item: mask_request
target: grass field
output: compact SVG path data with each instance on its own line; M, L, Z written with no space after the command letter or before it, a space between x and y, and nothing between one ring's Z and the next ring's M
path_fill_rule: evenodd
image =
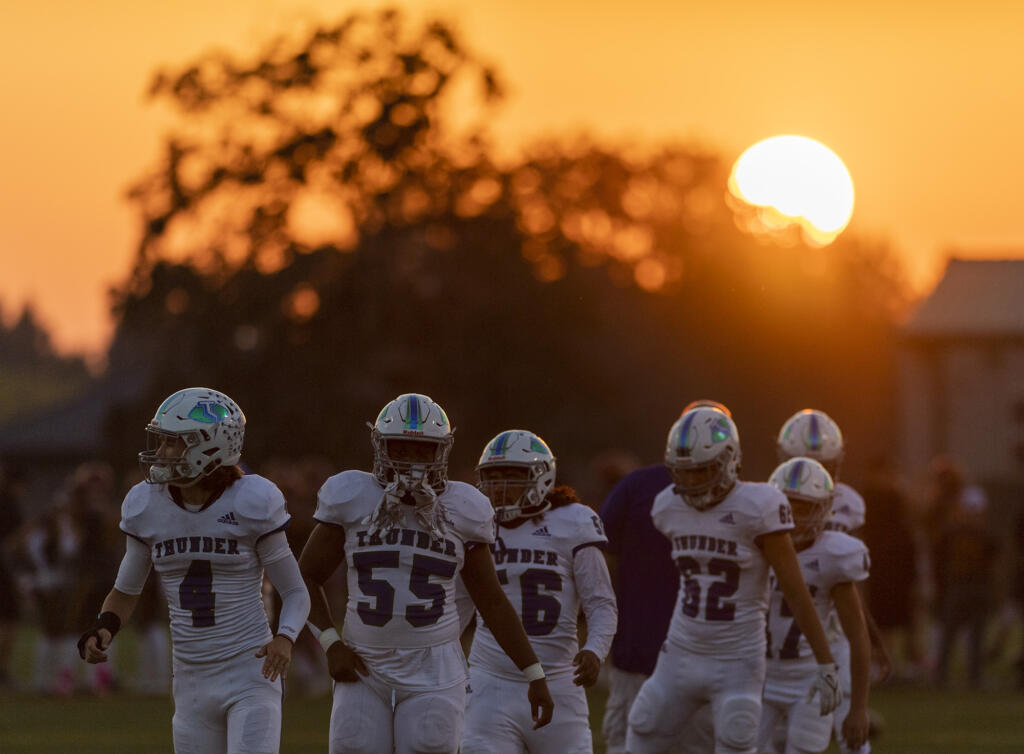
M14 696L0 696L0 752L6 754L170 754L171 700L117 695L101 699L84 697L62 700ZM873 706L886 719L885 731L874 741L873 750L882 754L1020 754L1024 751L1024 695L1007 692L977 693L960 692L946 693L910 687L892 687L875 691ZM285 705L281 754L323 754L326 750L330 703L327 697L311 699L289 699ZM591 695L596 752L604 752L599 723L605 695L598 690Z
M1013 679L1008 666L1002 662L990 676L996 690L975 693L959 687L945 692L921 686L889 684L873 689L871 706L885 721L883 732L873 743L873 751L882 754L1024 754L1024 693L1012 691ZM103 698L83 695L65 699L0 693L0 754L171 754L171 699L117 694ZM326 695L310 698L286 698L281 753L286 754L325 754L331 700ZM28 684L34 635L26 631L20 636L15 649L14 678L25 688ZM596 753L605 752L599 729L606 693L599 687L591 691L590 701ZM124 632L117 667L125 674L133 668L136 649L132 630ZM962 677L962 666L958 662L953 668Z

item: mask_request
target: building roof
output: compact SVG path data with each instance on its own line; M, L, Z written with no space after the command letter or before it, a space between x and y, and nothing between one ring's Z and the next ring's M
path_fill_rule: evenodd
M904 334L914 337L1024 337L1024 260L974 260L950 259L943 277L931 295L922 302L903 327Z
M25 416L15 417L0 427L0 457L29 457L42 456L86 458L95 456L105 445L104 422L110 410L139 397L144 381L117 379L110 375L94 383L79 395Z

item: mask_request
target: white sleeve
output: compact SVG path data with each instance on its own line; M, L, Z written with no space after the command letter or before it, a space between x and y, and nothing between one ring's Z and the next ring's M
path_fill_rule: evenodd
M617 626L617 605L605 559L598 547L588 546L580 549L573 558L573 570L576 587L587 622L587 640L583 649L591 651L603 662L608 654Z
M142 592L152 565L149 546L132 536L126 536L126 551L120 565L114 586L118 591L128 595L138 595Z
M287 542L284 532L275 532L257 543L257 553L271 583L282 599L277 633L286 636L294 643L306 622L310 609L311 601L296 561Z

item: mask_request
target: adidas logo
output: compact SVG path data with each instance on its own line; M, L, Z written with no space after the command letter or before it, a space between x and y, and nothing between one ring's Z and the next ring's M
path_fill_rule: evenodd
M233 511L231 511L217 519L217 523L222 523L234 525L238 525L238 521L235 516Z
M815 560L811 561L806 565L809 570L818 571L820 572L820 567L819 562L816 558Z
M536 536L540 536L549 537L551 536L546 525L539 528L532 532L532 535Z
M730 512L724 516L719 519L719 522L732 525L735 525L735 521L732 513Z

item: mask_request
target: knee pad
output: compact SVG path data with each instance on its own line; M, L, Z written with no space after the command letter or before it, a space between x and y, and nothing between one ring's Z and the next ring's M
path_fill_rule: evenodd
M331 721L329 754L359 754L370 751L381 750L380 744L384 742L379 740L373 726L363 720L352 719L344 721ZM387 737L389 752L391 738L389 730Z
M240 754L278 754L280 743L280 730L281 710L271 705L264 704L247 707L241 720L237 723L240 729L238 732L229 728L229 750L236 751Z
M413 727L409 738L412 751L416 754L449 754L458 750L459 742L459 721L463 713L457 706L453 700L442 696L435 696L425 705L417 707L416 719L409 721Z
M740 751L752 750L756 747L761 708L760 701L749 697L732 697L724 701L716 721L716 741L726 748Z
M636 733L640 735L650 735L657 732L659 728L658 722L664 717L663 709L666 705L666 695L664 689L649 681L643 684L634 701L628 713L628 726Z

